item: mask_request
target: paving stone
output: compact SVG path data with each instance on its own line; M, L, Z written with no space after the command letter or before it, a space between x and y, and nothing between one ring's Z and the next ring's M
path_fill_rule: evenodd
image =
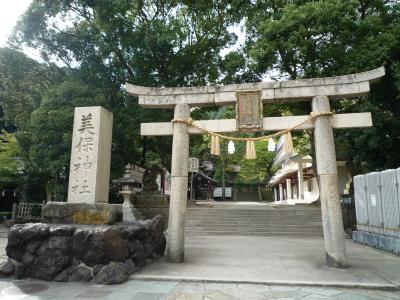
M178 285L182 287L182 291L188 293L195 293L202 294L202 296L205 292L205 287L203 283L201 282L195 282L191 283L186 282L182 283L181 283Z
M131 298L129 299L134 300L162 300L165 295L166 294L158 293L142 292L138 292Z
M303 292L301 291L295 291L297 290L288 292L272 291L263 293L266 299L285 298L290 298L301 299L305 297L310 295L310 293Z
M377 290L369 290L353 289L349 289L346 291L348 295L349 294L365 295L366 296L373 299L380 299L378 300L385 299L391 300L394 299L400 299L400 292L393 292Z
M76 298L93 299L99 299L104 298L111 294L112 292L113 291L108 291L100 290L102 291L94 290L88 290L76 296Z
M172 300L203 300L204 298L203 294L189 293L181 293L179 294L174 296L174 298L170 298ZM169 298L165 298L165 300L169 299Z
M206 299L219 300L242 300L239 298L237 298L227 294L218 290L214 291L213 291L206 294Z
M218 290L223 290L232 288L236 288L237 286L237 284L229 283L205 283L205 286L206 292Z
M300 299L304 300L331 300L335 298L333 298L324 296L317 294L313 294L309 295Z
M224 293L243 300L262 300L266 298L262 295L263 294L255 291L248 290L237 288L231 288L233 289L228 289L224 290Z
M370 300L385 299L383 298L377 298L376 295L368 295L370 296L360 294L352 293L349 292L344 294L336 295L335 298L341 300Z
M302 288L301 291L306 292L312 294L316 294L329 297L343 293L343 291L335 289L329 288L322 288L304 287L306 288Z
M249 290L257 292L265 292L270 291L270 289L268 285L249 284L238 284L238 287L242 289Z
M300 289L300 287L292 286L269 286L270 290L272 291L287 292L296 291Z

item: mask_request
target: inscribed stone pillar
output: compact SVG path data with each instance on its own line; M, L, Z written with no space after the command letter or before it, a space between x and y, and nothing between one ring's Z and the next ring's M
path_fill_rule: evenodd
M320 186L320 196L324 235L324 239L326 254L326 262L329 267L343 268L347 266L347 262L344 235L343 221L338 188L338 184L336 158L332 128L330 120L331 116L322 116L315 119L315 128L314 133L317 169ZM313 98L312 103L312 109L314 113L323 112L330 112L329 98L325 96L318 96Z
M169 262L182 262L184 259L184 240L185 218L187 203L188 171L189 145L188 125L181 123L174 123L173 132L172 158L171 173L171 188L169 214L168 232L167 241L167 258ZM190 118L190 107L186 104L177 104L175 108L174 118L186 120Z
M70 168L70 172L68 194L68 202L93 204L98 203L108 203L111 154L112 128L113 114L99 106L93 106L91 107L77 107L75 108Z

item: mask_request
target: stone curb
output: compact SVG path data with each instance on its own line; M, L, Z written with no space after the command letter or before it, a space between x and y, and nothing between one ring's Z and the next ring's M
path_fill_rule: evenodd
M341 288L357 288L374 290L391 291L400 291L400 285L390 284L377 284L359 283L337 282L329 282L307 281L279 281L269 280L265 281L243 280L233 280L215 279L211 279L196 277L187 277L183 278L179 276L165 276L159 275L155 276L135 274L137 275L131 275L130 280L158 281L167 281L190 282L215 283L245 284L259 284L264 285L287 286L302 286Z

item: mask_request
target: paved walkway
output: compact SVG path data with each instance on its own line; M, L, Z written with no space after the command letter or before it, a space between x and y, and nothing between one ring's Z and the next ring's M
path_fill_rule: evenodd
M307 300L371 300L400 299L400 292L393 292L374 290L348 289L342 288L319 288L292 286L259 285L251 284L231 284L165 281L148 281L132 280L120 285L107 286L88 283L63 283L22 280L8 280L0 280L0 300L60 300L83 299L116 300L228 300L254 300L265 299L288 300L300 299Z
M212 300L275 299L280 300L303 299L309 300L318 299L358 300L381 299L400 299L400 257L347 241L348 258L351 264L350 268L343 270L332 269L325 267L323 240L319 238L248 237L231 236L205 237L186 237L186 259L184 263L170 264L164 261L146 266L129 281L121 285L106 286L89 283L61 283L32 280L15 280L7 278L0 278L0 300L38 299L111 299L154 300L158 299L169 300L177 299L184 300ZM4 255L5 238L0 236L1 255Z
M134 275L132 278L154 280L203 281L269 284L327 286L377 288L400 289L400 257L355 243L351 240L346 240L347 251L350 265L349 269L332 269L325 266L325 256L323 238L257 237L233 236L191 236L186 238L185 263L172 264L165 261L147 266L140 272Z

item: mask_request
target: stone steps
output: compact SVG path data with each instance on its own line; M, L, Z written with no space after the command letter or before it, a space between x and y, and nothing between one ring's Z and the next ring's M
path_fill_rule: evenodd
M239 209L225 208L221 207L217 208L188 208L186 218L185 234L192 236L233 235L250 236L323 236L321 213L320 208L302 206L300 210L293 206L279 209L247 209L243 208Z
M186 232L185 230L185 235L190 236L210 236L223 235L246 236L271 236L294 237L308 237L313 236L311 237L323 236L323 232L321 231L305 232L299 232L295 231L289 232L281 232L283 231L275 232L241 232L235 231L215 231L193 232Z

